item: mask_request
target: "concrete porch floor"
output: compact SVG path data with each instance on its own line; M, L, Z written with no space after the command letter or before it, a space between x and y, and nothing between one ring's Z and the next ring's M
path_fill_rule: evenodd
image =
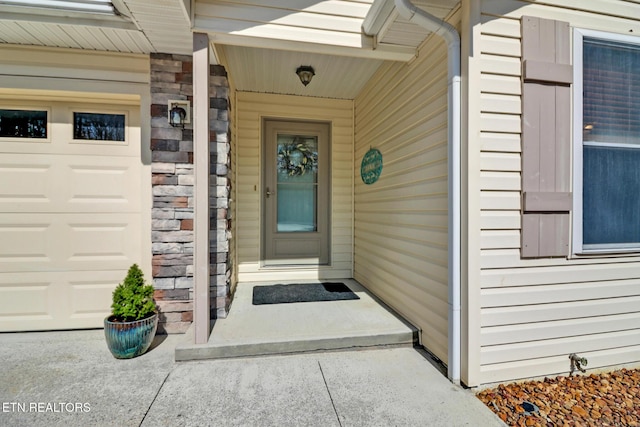
M413 346L417 335L416 330L389 310L353 279L329 280L344 283L361 299L355 300L311 302L261 305L252 305L253 286L272 285L278 283L291 283L286 281L274 282L244 283L238 284L228 317L215 321L207 344L195 345L193 337L193 327L185 334L183 342L176 347L175 360L180 361L239 357L386 346ZM304 281L296 281L296 283L319 283Z

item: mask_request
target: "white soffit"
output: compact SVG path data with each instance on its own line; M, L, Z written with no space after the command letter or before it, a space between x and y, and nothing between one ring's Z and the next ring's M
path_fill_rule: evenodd
M140 29L146 36L153 47L152 52L182 54L189 55L193 54L193 41L190 20L190 2L186 0L121 0Z
M133 53L147 53L151 51L152 47L146 37L139 31L118 29L107 27L99 27L83 25L73 25L44 22L0 20L0 43L81 49Z
M192 35L190 25L190 0L0 0L0 43L98 50L133 53L149 53L154 52L184 54L192 54Z
M225 65L233 79L235 87L240 91L282 94L343 99L354 99L363 87L383 62L382 60L357 58L344 56L326 55L307 52L297 52L236 46L223 46ZM303 85L295 72L300 65L308 65L314 67L315 75L307 87Z
M39 22L108 27L134 30L138 29L129 18L114 6L112 1L103 0L0 0L0 18L4 21L16 21Z

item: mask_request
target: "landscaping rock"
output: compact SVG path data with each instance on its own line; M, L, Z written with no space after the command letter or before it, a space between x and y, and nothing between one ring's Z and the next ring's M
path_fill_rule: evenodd
M481 391L476 396L481 400L507 424L513 426L640 426L640 369L631 370L623 369L609 373L550 378L546 378L542 381L534 381L501 385L495 388ZM538 407L538 411L528 412L522 407L529 407L531 402Z

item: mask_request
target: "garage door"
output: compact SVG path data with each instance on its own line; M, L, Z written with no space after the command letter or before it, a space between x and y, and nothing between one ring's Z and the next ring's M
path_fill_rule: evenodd
M46 330L100 327L109 310L112 290L121 281L130 265L141 260L141 216L142 176L139 107L134 105L103 104L54 101L16 101L0 99L0 331Z

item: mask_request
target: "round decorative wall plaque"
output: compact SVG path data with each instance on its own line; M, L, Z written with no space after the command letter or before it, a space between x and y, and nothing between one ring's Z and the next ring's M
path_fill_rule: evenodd
M383 161L381 152L377 149L372 148L365 154L362 160L361 165L361 177L364 183L368 185L375 183L379 178L381 174L383 166Z

